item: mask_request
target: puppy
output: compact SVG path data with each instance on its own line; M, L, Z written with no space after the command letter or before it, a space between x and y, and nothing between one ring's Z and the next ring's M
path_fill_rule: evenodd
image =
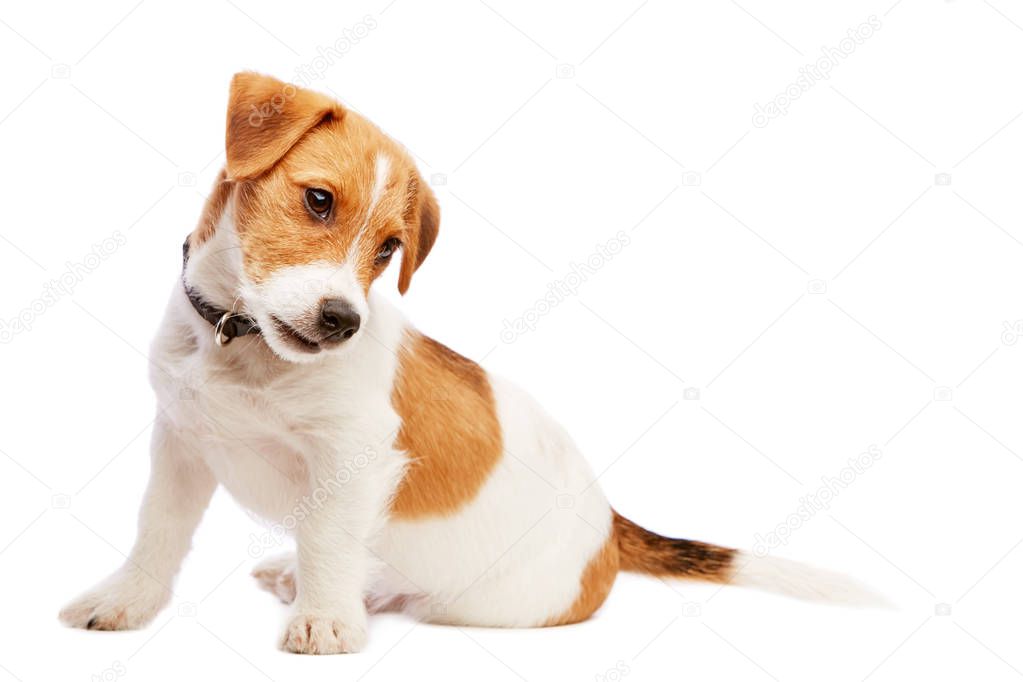
M427 621L474 626L549 626L583 621L602 605L619 570L775 588L798 595L854 596L856 586L834 575L709 544L663 537L640 527L612 510L571 439L527 394L412 327L372 286L400 250L399 292L404 293L438 239L439 205L406 151L369 122L328 97L254 73L239 73L231 83L227 116L226 161L197 227L187 238L182 279L176 283L152 351L151 381L159 402L152 440L150 481L140 511L137 540L124 566L61 610L60 619L74 627L105 630L141 628L169 602L171 586L214 489L222 484L239 503L296 537L297 553L267 560L253 571L260 583L294 608L281 642L288 652L323 654L359 651L366 644L368 611L400 610ZM571 494L571 510L557 503Z

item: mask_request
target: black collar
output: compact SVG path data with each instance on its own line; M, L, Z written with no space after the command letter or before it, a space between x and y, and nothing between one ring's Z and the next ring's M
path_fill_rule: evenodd
M219 308L207 302L197 290L186 283L184 279L184 273L189 257L189 242L187 238L183 245L183 256L182 283L186 294L192 306L199 315L214 327L214 340L218 346L227 345L234 337L260 333L260 328L254 319L246 315Z

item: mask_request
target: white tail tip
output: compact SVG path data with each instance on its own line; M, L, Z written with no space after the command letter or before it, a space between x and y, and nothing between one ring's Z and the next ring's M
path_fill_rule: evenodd
M760 557L748 552L739 551L734 559L735 573L730 583L768 591L804 600L863 607L892 608L892 603L882 595L854 580L839 573L806 565L795 561L767 556Z

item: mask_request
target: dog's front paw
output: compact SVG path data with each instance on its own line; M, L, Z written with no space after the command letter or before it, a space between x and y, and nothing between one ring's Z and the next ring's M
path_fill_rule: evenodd
M149 623L170 599L170 592L152 578L124 573L115 573L111 577L67 604L59 613L59 620L71 627L99 630L123 630L140 628Z
M294 617L286 628L281 644L282 648L293 653L310 654L330 654L353 653L360 651L366 643L366 628L364 622L354 624L328 615L311 615L301 614Z

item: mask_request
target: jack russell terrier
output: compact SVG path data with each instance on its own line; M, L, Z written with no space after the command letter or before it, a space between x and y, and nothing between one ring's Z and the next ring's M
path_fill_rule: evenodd
M169 602L173 582L213 492L220 483L244 506L295 535L297 553L264 561L253 571L260 584L294 608L281 642L288 652L324 654L360 651L367 641L367 612L400 610L427 621L462 625L520 627L579 623L600 608L620 570L774 589L797 596L853 601L865 596L849 579L787 561L689 540L662 537L614 512L568 434L526 393L415 329L371 287L400 249L399 291L404 294L438 237L438 202L405 150L362 117L326 96L255 73L239 73L231 82L226 131L226 164L185 247L182 280L175 284L152 354L151 380L159 403L152 436L150 481L141 507L136 542L124 566L61 610L61 621L75 627L114 631L144 626ZM568 513L556 502L559 491L574 496Z

